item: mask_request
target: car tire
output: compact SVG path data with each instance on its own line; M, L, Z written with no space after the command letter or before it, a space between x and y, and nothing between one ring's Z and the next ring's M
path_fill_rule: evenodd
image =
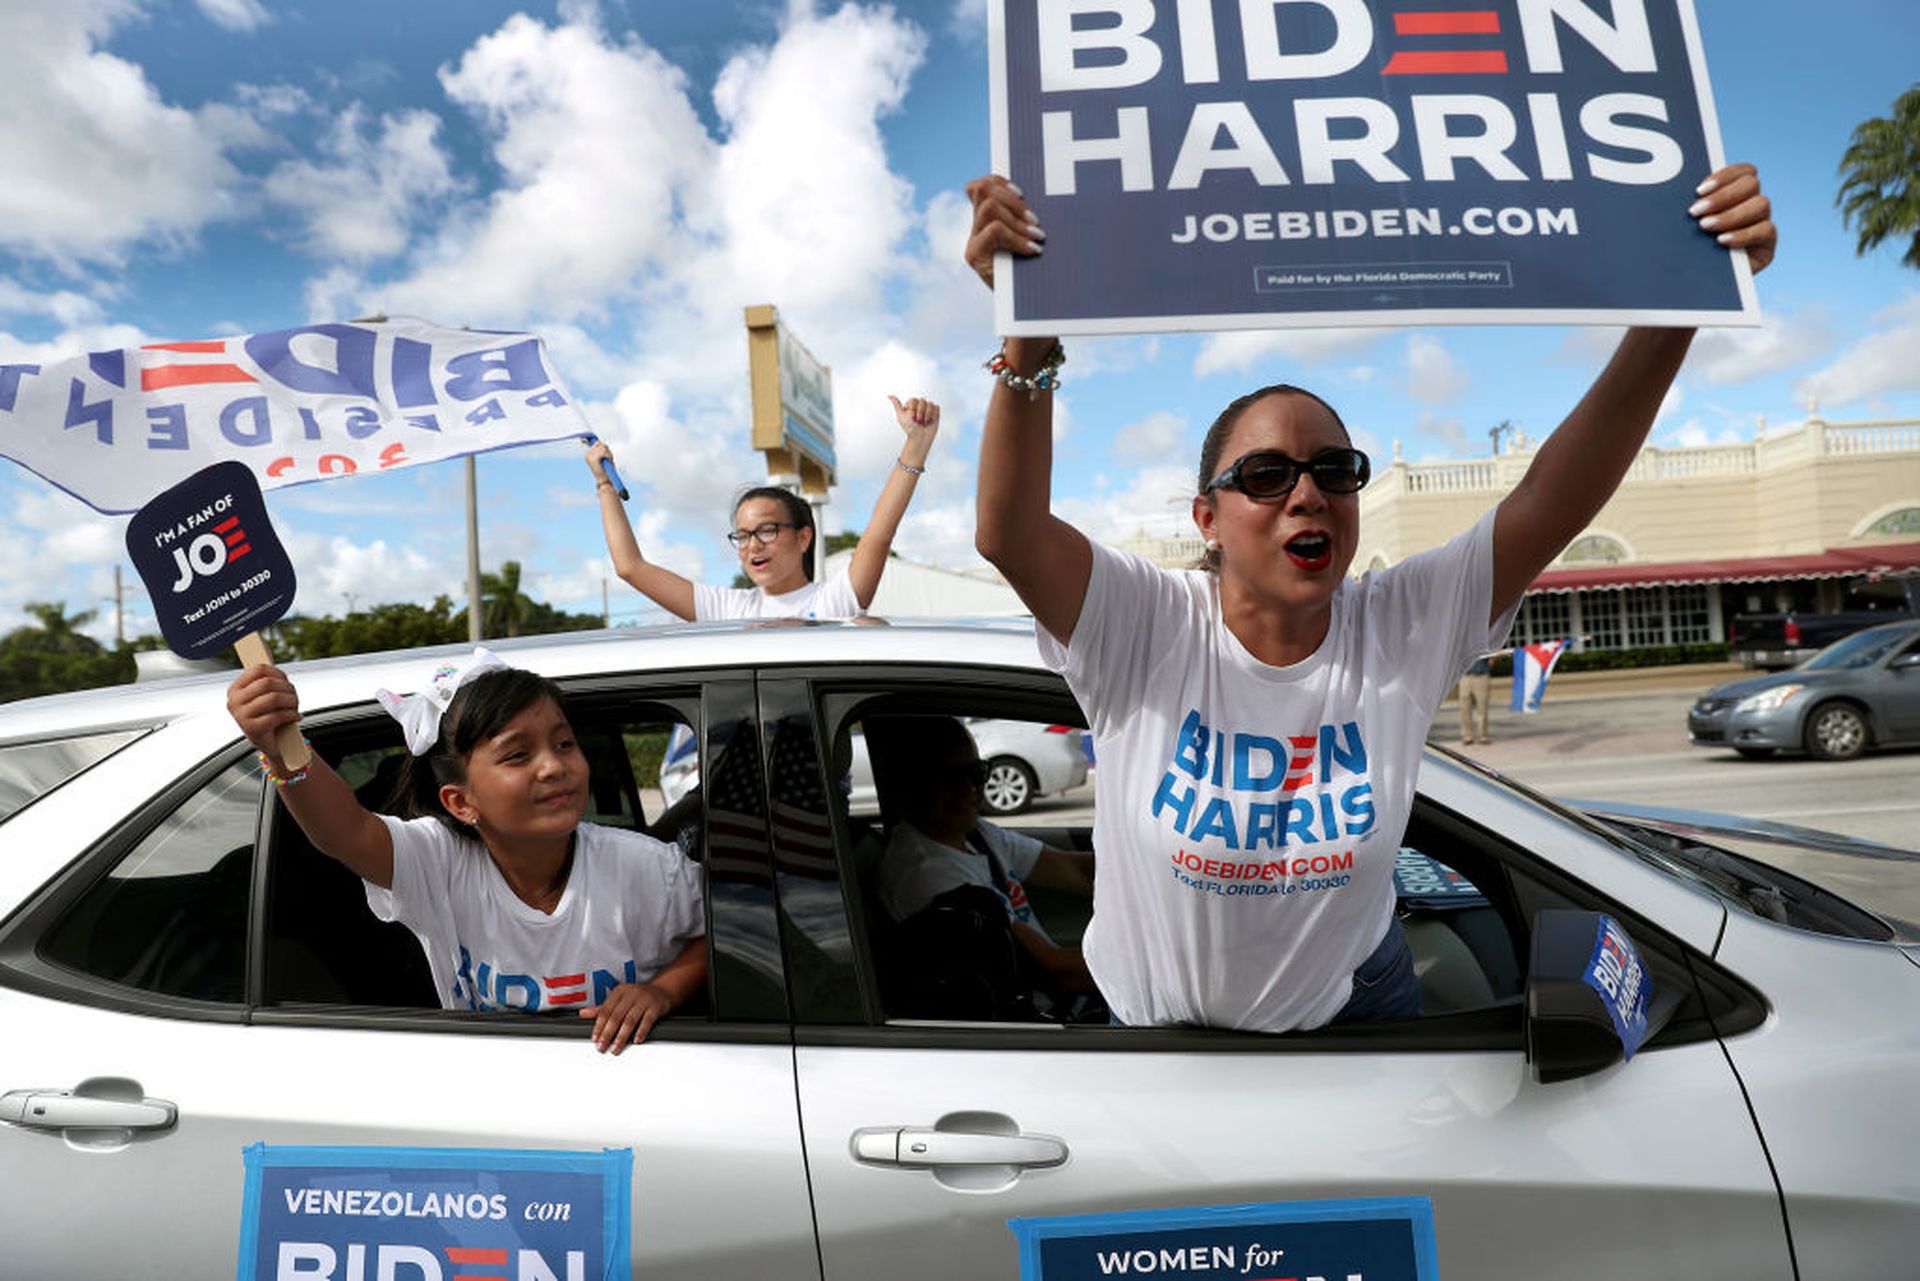
M1749 759L1765 759L1774 756L1777 750L1773 747L1736 747L1735 750L1743 757Z
M1024 763L1013 757L994 757L988 764L988 775L983 791L985 812L996 816L1016 814L1028 809L1037 793L1037 780L1032 770Z
M1831 760L1853 759L1863 753L1870 742L1870 731L1864 715L1857 707L1846 703L1830 702L1816 707L1808 717L1804 733L1804 746L1809 755L1818 759Z

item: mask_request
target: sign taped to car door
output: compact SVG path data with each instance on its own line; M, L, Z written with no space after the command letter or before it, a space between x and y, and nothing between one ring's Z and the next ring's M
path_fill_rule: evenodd
M586 1278L631 1281L631 1148L587 1152L544 1150L287 1146L260 1143L244 1149L246 1176L238 1271L239 1281L273 1281L282 1277L350 1278L486 1276L521 1281L537 1278Z
M1134 1275L1239 1278L1243 1281L1307 1281L1318 1277L1330 1281L1439 1281L1432 1204L1426 1197L1389 1197L1221 1206L1008 1220L1018 1241L1022 1281L1084 1281Z
M1019 185L1047 236L1041 253L995 270L997 333L1019 335L1424 323L1759 324L1746 255L1726 252L1687 215L1698 185L1724 162L1692 0L1529 0L1425 6L1389 0L989 0L993 168Z

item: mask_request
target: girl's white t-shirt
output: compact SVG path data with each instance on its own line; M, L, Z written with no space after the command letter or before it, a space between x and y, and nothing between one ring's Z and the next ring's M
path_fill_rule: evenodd
M1254 658L1223 623L1215 576L1199 571L1173 571L1096 544L1087 595L1068 647L1041 630L1041 657L1064 677L1089 717L1099 754L1094 913L1082 944L1089 968L1115 1017L1129 1025L1197 1025L1271 1031L1316 1027L1330 1020L1350 997L1352 974L1384 936L1394 907L1393 864L1409 816L1426 729L1447 691L1473 656L1498 647L1511 622L1511 610L1491 628L1492 513L1448 544L1336 589L1328 634L1315 653L1293 666L1273 667Z
M718 587L703 583L694 583L696 621L735 619L794 618L825 620L852 618L863 613L847 570L843 569L825 579L811 582L790 592L774 595L758 587L746 588Z
M377 918L404 923L422 943L443 1009L547 1009L596 1006L618 984L648 981L706 929L700 870L676 847L638 833L586 823L578 826L573 863L560 902L549 915L515 896L481 842L458 836L432 817L407 820L382 815L395 847L392 890L366 883L367 903Z

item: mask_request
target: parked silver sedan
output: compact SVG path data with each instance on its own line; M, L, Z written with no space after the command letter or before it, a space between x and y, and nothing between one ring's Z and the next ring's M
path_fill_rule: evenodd
M1870 749L1920 743L1920 621L1904 621L1861 630L1829 646L1791 670L1726 683L1703 694L1688 711L1689 740L1696 746L1730 748L1747 757L1767 757L1780 750L1801 751L1820 759L1850 759Z
M709 991L620 1058L599 1055L573 1013L441 1011L414 939L368 915L357 881L305 844L224 711L222 678L199 678L0 706L0 1274L47 1278L233 1275L239 1242L269 1215L324 1211L320 1193L258 1196L261 1152L399 1154L631 1152L631 1181L598 1207L624 1229L606 1274L656 1278L1013 1278L1023 1274L1010 1221L1137 1224L1154 1210L1261 1205L1291 1217L1336 1205L1421 1203L1440 1272L1490 1281L1637 1276L1880 1281L1919 1259L1920 938L1764 863L1598 824L1444 752L1428 755L1405 842L1401 906L1426 996L1425 1018L1278 1036L1110 1026L1095 1012L996 1021L907 1001L900 940L871 905L885 828L849 809L839 788L852 735L896 717L938 714L1060 726L1083 723L1062 681L1039 665L1030 626L697 626L500 642L504 657L560 681L593 769L591 819L678 838L704 868L709 918ZM317 662L295 670L312 745L377 805L400 740L372 691L415 688L450 649ZM1633 1056L1589 995L1588 948L1566 969L1563 926L1598 922L1651 988L1644 1042ZM382 1219L334 1216L341 1254L283 1242L280 1276L375 1276ZM497 1193L462 1230L498 1238L391 1274L452 1279L518 1248L521 1204ZM703 785L669 808L652 782L678 727L694 735ZM1091 905L1035 888L1033 908L1061 944L1076 941ZM1090 832L1037 811L1023 829L1054 845L1089 847ZM414 1206L397 1191L345 1190L339 1206ZM1166 1243L1108 1257L1116 1265L1197 1257ZM521 1249L518 1276L574 1275Z

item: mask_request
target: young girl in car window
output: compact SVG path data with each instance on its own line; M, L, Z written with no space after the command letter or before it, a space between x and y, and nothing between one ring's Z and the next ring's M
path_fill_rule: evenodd
M606 540L618 576L672 614L687 621L739 618L847 619L865 611L874 599L897 528L911 499L938 430L940 411L936 403L917 397L905 402L889 397L906 439L847 568L821 583L812 579L811 553L816 536L811 505L796 493L772 485L747 489L735 502L732 528L726 536L738 555L742 574L753 584L747 588L724 588L696 583L643 557L614 486L602 467L611 454L606 445L595 443L585 457L594 476Z
M380 690L380 699L405 729L410 756L397 788L406 818L371 813L317 754L306 769L290 773L277 753L276 733L298 719L297 691L282 670L266 665L249 668L229 686L228 707L311 844L361 876L374 914L407 925L423 944L444 1009L574 1009L593 1020L596 1049L617 1054L705 986L704 906L699 871L677 848L641 834L583 822L590 772L555 684L477 648L471 660L439 667L425 692L404 698Z

